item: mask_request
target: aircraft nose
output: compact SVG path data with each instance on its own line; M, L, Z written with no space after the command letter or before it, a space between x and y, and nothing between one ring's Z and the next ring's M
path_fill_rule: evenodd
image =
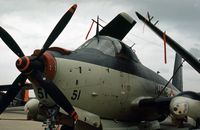
M20 72L23 72L26 73L30 71L28 70L30 67L30 58L26 56L19 58L16 62L16 66Z

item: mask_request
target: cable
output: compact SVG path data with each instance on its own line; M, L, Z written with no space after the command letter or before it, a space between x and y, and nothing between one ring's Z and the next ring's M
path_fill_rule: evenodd
M165 86L158 95L157 98L159 98L166 88L171 81L174 77L178 71L182 66L185 61L184 59L182 62L176 70L170 79Z

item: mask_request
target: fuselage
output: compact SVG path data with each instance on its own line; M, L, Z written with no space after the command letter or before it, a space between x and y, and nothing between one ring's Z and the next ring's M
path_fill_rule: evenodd
M59 88L68 99L74 106L98 115L103 118L109 119L126 120L140 120L142 114L144 114L144 111L137 108L137 106L134 106L134 101L141 97L156 97L159 93L162 88L166 85L167 81L159 75L141 64L134 52L125 44L115 39L108 37L101 36L99 39L95 37L84 44L81 47L67 55L63 55L62 53L49 51L56 59L56 74L53 81ZM45 92L39 87L34 87L35 93L37 97L41 103L47 106L51 106L55 104ZM175 94L179 92L175 89L170 83L162 95L165 96L170 96L171 93Z

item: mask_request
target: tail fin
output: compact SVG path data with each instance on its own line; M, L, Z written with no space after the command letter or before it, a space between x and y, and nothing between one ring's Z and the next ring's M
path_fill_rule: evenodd
M180 67L180 68L174 76L173 81L172 79L172 83L178 90L183 91L183 80L182 67ZM173 75L182 63L182 58L177 52L176 54L174 66L174 70Z

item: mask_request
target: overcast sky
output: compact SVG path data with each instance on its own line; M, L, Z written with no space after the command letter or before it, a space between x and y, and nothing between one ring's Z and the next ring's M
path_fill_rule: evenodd
M78 3L78 8L70 22L59 37L52 46L57 46L73 50L85 42L85 37L93 18L95 19L98 14L102 20L108 22L121 12L126 12L137 21L137 23L123 41L129 45L136 44L133 48L143 64L155 71L160 71L160 74L168 80L172 75L175 52L169 47L167 47L167 58L168 62L165 66L163 59L163 41L157 36L136 17L135 12L136 10L145 16L148 10L154 17L153 22L159 19L158 27L167 32L172 38L178 42L185 48L193 53L198 58L200 58L200 31L199 33L200 25L200 0L122 0L0 0L0 26L7 30L17 42L26 55L31 55L34 49L41 48L46 39L56 24L62 16L74 3ZM0 40L0 74L1 72L0 80L0 84L8 84L13 82L19 73L15 66L15 61L17 60L17 56ZM191 66L184 62L184 90L192 90L200 92L200 76ZM94 28L89 37L91 38L95 32L95 28ZM107 23L100 23L104 25ZM144 26L144 32L142 31Z

